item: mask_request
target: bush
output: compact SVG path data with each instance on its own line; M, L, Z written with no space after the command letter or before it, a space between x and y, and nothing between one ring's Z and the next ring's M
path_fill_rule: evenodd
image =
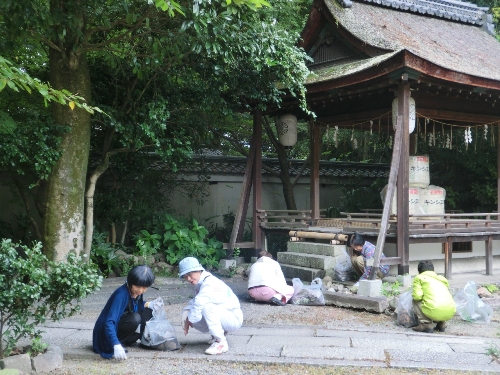
M167 262L172 265L176 265L181 260L185 257L190 256L196 257L202 265L209 267L216 267L218 263L226 254L222 247L222 243L214 238L207 238L208 231L204 226L200 226L196 220L186 222L177 220L169 215L165 215L163 219L159 221L153 234L143 230L137 239L137 243L143 253L150 253L155 249L163 248L165 252ZM157 240L161 241L161 245L158 245ZM157 234L160 236L158 240Z
M42 243L34 243L32 248L13 243L11 239L2 239L0 250L0 283L2 287L0 291L0 358L8 356L19 340L24 337L39 338L42 332L36 328L40 323L44 323L47 319L55 321L71 316L80 311L81 300L94 291L100 288L102 281L102 277L98 275L96 266L92 263L85 262L79 257L73 253L68 254L67 262L56 262L50 261L42 253Z

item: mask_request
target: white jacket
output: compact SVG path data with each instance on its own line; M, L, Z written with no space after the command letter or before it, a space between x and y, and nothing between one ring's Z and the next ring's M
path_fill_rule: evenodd
M288 294L284 288L287 284L279 263L268 257L262 255L250 268L248 284L248 288L259 286L266 286L272 288L278 293L285 295Z
M228 310L240 309L240 303L237 297L231 289L221 280L214 276L209 272L203 271L200 277L200 281L196 284L195 289L196 295L183 310L189 310L188 318L191 323L198 323L202 318L202 311L205 305L212 303Z

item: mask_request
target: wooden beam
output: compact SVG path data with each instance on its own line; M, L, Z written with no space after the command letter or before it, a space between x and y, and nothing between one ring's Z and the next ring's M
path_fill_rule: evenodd
M390 175L389 173L388 187L386 193L378 237L375 249L374 262L369 277L370 280L374 280L380 267L381 256L383 247L384 247L388 224L390 216L390 210L392 201L396 187L396 183L398 178L399 163L400 163L402 138L403 130L402 132L403 121L401 116L397 116L397 125L393 151L391 162Z
M241 223L242 223L243 213L246 212L245 205L245 201L248 205L250 190L251 190L253 169L253 165L255 158L255 136L253 136L250 143L250 150L247 158L247 162L245 170L245 173L242 184L242 189L240 197L240 201L236 213L232 231L228 249L229 250L226 255L227 260L232 258L239 231L242 230Z
M319 195L319 170L320 148L320 127L316 125L312 119L310 122L310 132L311 136L310 145L311 158L310 189L310 194L311 216L314 221L320 218Z
M500 136L500 126L498 126L497 141L497 212L500 213L500 145L498 144L498 140L499 140L498 136ZM498 216L497 219L500 220L500 216Z
M253 242L237 242L234 244L234 248L253 248L255 247L255 243ZM223 245L223 249L227 250L230 249L230 244L228 243L224 243Z
M444 260L445 270L445 276L447 279L451 279L452 275L452 257L453 239L450 237L448 237L447 241L444 245L445 261Z
M500 120L500 116L494 116L486 115L478 113L469 113L452 111L448 111L437 109L431 109L418 107L418 102L417 104L417 112L422 115L429 118L436 119L452 121L463 122L475 124L481 124L494 122Z
M402 275L409 272L409 109L410 87L407 74L403 74L401 81L398 85L398 116L402 116L402 129L399 171L397 181L397 248L398 256L402 259L402 263L398 266L398 274Z
M262 249L262 230L260 227L260 220L258 216L258 210L262 210L262 113L260 109L256 108L254 112L253 121L254 128L253 133L255 137L255 157L253 171L253 216L252 220L253 238L255 246L255 257Z
M492 236L488 236L488 238L485 242L485 252L486 270L486 274L489 275L493 275L493 260L492 243L493 239Z

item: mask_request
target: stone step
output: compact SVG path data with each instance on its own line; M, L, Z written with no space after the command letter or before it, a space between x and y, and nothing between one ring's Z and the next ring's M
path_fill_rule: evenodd
M307 242L297 241L291 241L287 243L287 250L290 252L299 253L320 255L327 256L339 256L343 254L346 250L346 245L333 245L322 243Z
M293 265L303 267L315 269L326 270L332 269L336 264L338 260L334 257L330 256L309 254L290 252L277 252L277 261L281 264Z
M285 278L289 279L298 278L302 281L306 282L310 282L316 278L321 278L322 280L325 276L329 276L333 278L333 269L325 271L325 270L291 265L285 264L281 264L281 268L285 277Z

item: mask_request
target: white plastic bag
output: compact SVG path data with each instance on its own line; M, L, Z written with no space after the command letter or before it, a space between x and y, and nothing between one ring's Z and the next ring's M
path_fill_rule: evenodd
M354 271L354 269L352 265L351 258L344 248L344 253L337 257L337 261L334 267L334 271L335 279L339 281L347 281L352 280Z
M292 282L294 289L294 294L290 300L290 304L303 305L308 305L312 306L317 305L325 305L325 301L324 296L322 292L322 281L319 277L313 280L310 285L304 285L299 278L293 278Z
M396 323L407 328L415 326L418 324L418 319L413 308L412 288L401 294L398 299L398 304L395 311L397 315Z
M460 316L464 320L479 323L489 323L493 312L492 307L484 303L477 294L477 288L474 281L469 281L464 288L455 294L454 299L456 306L456 311Z
M170 340L170 342L168 346L172 350L179 349L180 345L176 336L175 330L166 317L166 314L162 300L161 308L157 310L153 310L153 316L150 320L146 322L145 328L141 339L141 343L146 346L150 347L158 345Z

